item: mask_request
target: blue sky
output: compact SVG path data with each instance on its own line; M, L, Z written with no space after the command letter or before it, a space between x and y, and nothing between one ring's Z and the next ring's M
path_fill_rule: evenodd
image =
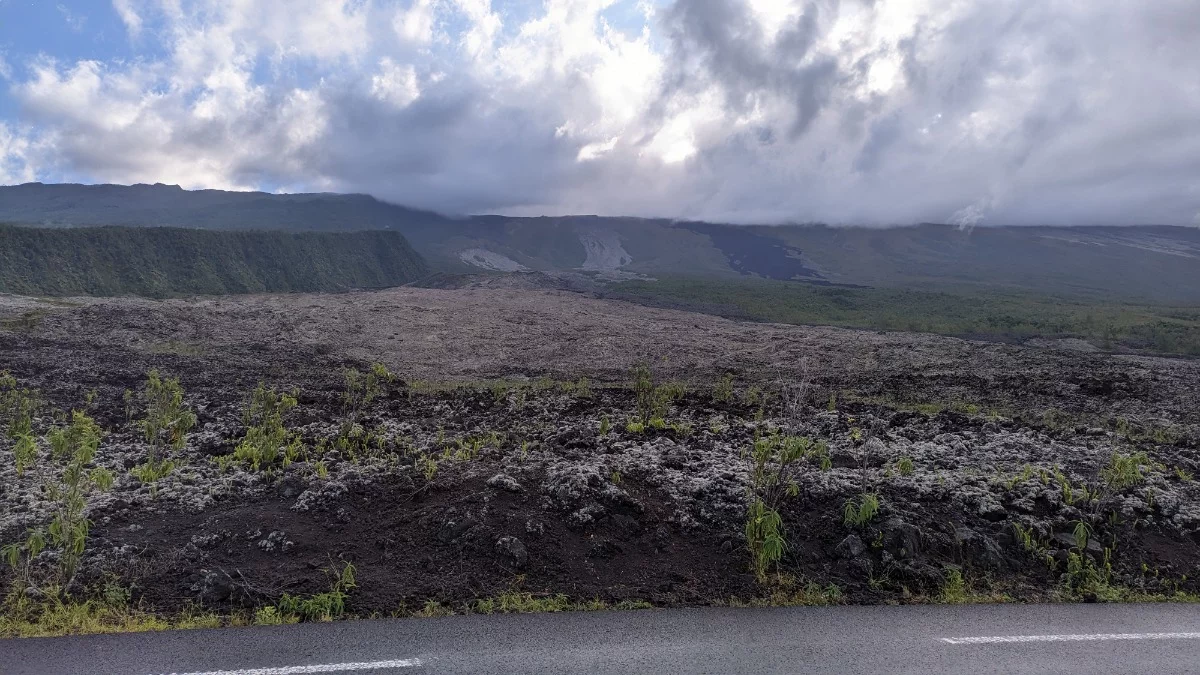
M135 44L128 37L125 26L111 4L103 1L82 2L78 0L59 2L52 0L0 0L0 51L20 77L23 64L43 54L64 61L92 59L106 61L159 55L158 45L146 41Z
M1117 3L932 0L67 0L0 0L0 184L28 181L167 182L193 188L362 191L393 201L451 212L600 213L767 222L899 223L1200 224L1200 58L1200 15L1193 0Z

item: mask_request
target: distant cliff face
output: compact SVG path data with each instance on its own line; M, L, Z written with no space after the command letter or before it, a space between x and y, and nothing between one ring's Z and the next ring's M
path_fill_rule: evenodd
M135 295L162 297L197 294L228 294L257 292L338 291L354 288L398 286L428 275L428 267L400 233L382 231L342 233L222 232L193 229L104 227L90 228L33 228L0 226L0 292L28 295L60 296L75 295Z
M382 202L367 195L311 194L280 195L259 192L189 191L167 185L26 185L0 187L0 222L51 227L105 225L186 227L225 231L348 232L385 230L399 233L436 270L448 272L494 272L506 270L616 272L656 277L729 278L751 277L820 284L919 289L988 288L1057 295L1171 304L1200 304L1200 229L1171 227L979 227L968 230L937 224L884 228L805 226L744 226L651 219L586 216L540 217L475 216L456 218Z

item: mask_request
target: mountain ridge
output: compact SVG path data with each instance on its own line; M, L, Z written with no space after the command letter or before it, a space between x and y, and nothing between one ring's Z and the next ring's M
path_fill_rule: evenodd
M314 193L282 194L212 190L189 191L177 186L139 184L134 186L31 183L0 188L0 222L58 228L96 225L165 226L219 230L267 230L335 232L383 230L400 232L433 269L453 273L529 270L548 272L570 271L639 277L762 278L779 280L916 289L997 288L1056 295L1108 297L1167 304L1200 304L1200 229L1160 225L1126 226L981 226L963 228L948 224L922 223L884 228L819 224L791 225L735 225L680 219L599 216L593 215L520 217L489 215L455 217L389 203L365 194Z

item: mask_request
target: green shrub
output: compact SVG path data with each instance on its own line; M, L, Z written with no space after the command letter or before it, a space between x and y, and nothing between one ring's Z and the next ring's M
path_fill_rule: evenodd
M1144 470L1157 465L1150 459L1146 452L1137 452L1129 454L1113 453L1108 465L1102 469L1101 476L1107 486L1111 489L1121 491L1141 483L1145 480Z
M782 519L779 512L767 506L761 498L756 498L751 503L747 516L745 531L747 543L751 556L753 569L757 578L761 580L765 579L769 568L778 563L787 548L787 543L782 530Z
M158 482L172 473L175 468L175 463L171 460L161 460L157 462L147 462L136 466L130 469L130 474L141 483L150 486L151 497L157 495L157 486Z
M301 440L298 435L290 434L284 426L284 417L298 404L295 396L269 389L261 382L253 393L244 415L244 422L247 426L246 434L234 451L235 460L244 464L254 471L269 470L296 454L301 447Z
M844 522L847 526L860 527L873 520L880 510L880 501L878 495L871 493L862 493L856 498L848 500L845 504L843 514Z
M20 388L15 378L7 371L0 371L0 423L5 426L6 435L13 441L14 462L18 477L23 476L26 469L34 465L37 458L37 445L33 430L33 417L40 404L36 393L28 389Z
M383 363L373 363L370 368L365 374L353 368L344 371L345 389L343 395L343 401L345 412L351 423L356 422L361 413L377 398L384 393L385 387L395 380L395 375L389 371Z
M965 580L962 573L959 569L951 567L946 569L945 574L945 581L938 598L939 602L945 604L966 604L969 600L969 596Z
M172 378L163 379L156 369L147 373L147 381L143 389L143 397L146 403L146 418L141 422L141 427L152 450L151 461L160 457L164 448L180 449L186 444L186 433L191 430L197 421L194 413L183 404L184 393L178 379Z
M787 546L779 510L785 498L798 496L797 472L806 461L819 461L823 468L829 460L827 444L804 437L774 435L756 439L750 450L751 468L751 500L747 515L745 531L753 569L760 580L764 579L768 568L778 563Z
M101 430L86 413L74 411L68 425L51 429L46 438L54 468L53 476L44 487L44 493L53 505L53 516L44 530L39 528L28 531L23 542L3 546L2 555L17 573L19 584L32 585L30 562L44 549L50 548L58 551L58 582L64 587L73 579L86 544L91 522L85 516L88 497L97 492L110 490L114 479L112 472L103 468L89 468L94 459L101 440Z
M733 397L733 376L727 372L717 382L713 388L712 397L714 402L723 403L729 402Z
M644 423L656 418L665 418L668 412L669 398L666 389L655 385L649 368L644 365L637 365L633 371L633 382L639 418Z
M1107 602L1121 600L1121 589L1112 586L1111 550L1105 548L1103 562L1098 566L1086 555L1081 552L1072 551L1068 553L1067 570L1063 578L1064 592L1070 597L1093 597L1097 600Z
M194 426L197 420L195 414L185 406L183 401L184 393L178 378L162 378L158 371L152 369L147 374L147 380L142 390L142 397L146 405L146 417L139 423L149 445L146 462L132 469L130 473L142 483L150 485L151 495L157 495L157 482L171 474L175 467L174 462L165 457L168 450L181 450L186 443L186 435Z

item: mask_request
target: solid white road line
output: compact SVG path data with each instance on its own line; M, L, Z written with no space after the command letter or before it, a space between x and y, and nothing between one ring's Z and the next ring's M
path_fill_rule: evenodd
M1108 641L1123 640L1156 640L1179 639L1200 639L1200 632L1191 632L1187 633L1155 633L1048 635L1002 636L942 638L944 642L956 645L971 644L1019 643L1040 642Z
M329 664L228 670L181 673L174 673L170 675L304 675L312 673L332 673L394 668L419 667L423 664L418 658L394 660Z

